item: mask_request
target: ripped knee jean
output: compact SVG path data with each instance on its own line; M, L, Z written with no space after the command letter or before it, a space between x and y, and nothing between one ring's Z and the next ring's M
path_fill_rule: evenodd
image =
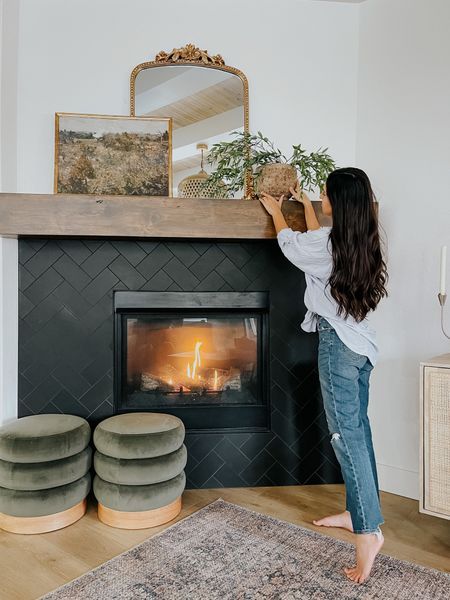
M327 320L320 316L318 320L319 344L319 353L318 357L319 375L325 413L330 434L330 441L340 466L346 489L346 508L350 513L355 534L372 533L380 534L380 526L384 521L381 512L377 472L370 425L367 413L370 375L373 366L368 358L351 350L340 339L335 330Z

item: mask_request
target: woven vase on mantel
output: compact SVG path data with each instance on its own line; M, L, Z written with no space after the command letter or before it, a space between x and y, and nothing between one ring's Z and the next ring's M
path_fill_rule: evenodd
M290 198L290 188L295 186L297 179L297 171L292 165L279 163L274 163L263 166L260 174L257 180L257 190L258 196L262 192L269 194L278 199L282 194Z

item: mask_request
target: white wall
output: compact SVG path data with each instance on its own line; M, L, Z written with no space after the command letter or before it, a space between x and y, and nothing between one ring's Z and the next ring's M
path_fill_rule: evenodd
M369 0L361 5L358 90L357 164L370 174L380 201L380 215L388 240L389 298L383 301L371 319L377 333L381 351L380 361L372 375L371 415L383 489L418 498L419 422L419 361L450 351L450 343L440 331L440 308L438 300L440 245L450 245L450 59L450 3L446 0ZM450 314L447 306L447 328L450 329Z
M17 129L17 60L19 4L13 0L0 0L0 125L0 190L16 192L17 176L16 143ZM17 240L0 238L0 425L17 417L17 359L18 337L17 325L18 319L18 283Z
M17 388L18 334L17 330L18 316L17 302L18 292L18 271L17 240L0 238L0 280L1 284L0 289L0 425L17 417Z
M18 168L18 187L21 192L52 192L53 158L53 116L55 111L108 114L127 114L129 110L129 76L133 67L140 62L153 59L157 52L192 42L214 54L220 52L227 64L241 68L249 79L251 128L255 130L260 128L287 151L290 144L301 142L311 149L326 145L341 164L353 163L355 156L357 40L358 6L303 0L230 0L220 4L206 0L174 0L167 4L138 0L38 0L20 0Z

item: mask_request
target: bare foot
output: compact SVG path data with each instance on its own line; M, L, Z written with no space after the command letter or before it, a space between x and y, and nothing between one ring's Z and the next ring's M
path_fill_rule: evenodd
M334 515L328 516L318 520L313 520L313 524L319 526L334 527L338 527L346 529L353 532L353 528L352 523L351 516L349 511L343 511L345 512Z
M376 556L380 550L384 542L384 538L382 534L358 534L356 537L356 566L344 568L344 571L347 577L356 583L363 583L369 576Z

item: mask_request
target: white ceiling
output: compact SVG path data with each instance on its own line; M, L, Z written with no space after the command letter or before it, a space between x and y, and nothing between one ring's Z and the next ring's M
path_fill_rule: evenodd
M353 3L361 3L367 0L313 0L316 1L321 1L336 2Z

